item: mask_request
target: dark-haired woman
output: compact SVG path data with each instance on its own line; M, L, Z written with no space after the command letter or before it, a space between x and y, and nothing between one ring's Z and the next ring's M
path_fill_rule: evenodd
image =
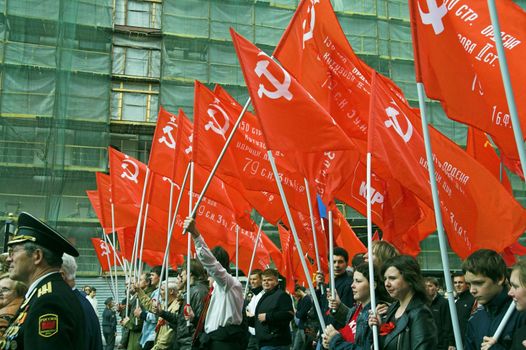
M426 305L426 296L424 284L419 265L413 257L405 255L399 255L385 261L382 267L382 273L386 290L395 301L387 310L383 317L370 315L369 320L369 326L378 325L380 348L387 350L422 350L435 349L437 345L437 332L431 311Z
M371 297L370 290L368 265L365 262L356 267L353 276L352 288L353 296L356 302L355 306L349 309L345 304L340 303L338 299L329 299L330 307L336 310L334 316L336 320L345 325L342 329L337 330L331 325L327 326L324 333L324 347L333 350L347 350L370 349L372 342L372 332L368 325L369 312L371 307L370 302ZM375 277L375 284L377 279Z

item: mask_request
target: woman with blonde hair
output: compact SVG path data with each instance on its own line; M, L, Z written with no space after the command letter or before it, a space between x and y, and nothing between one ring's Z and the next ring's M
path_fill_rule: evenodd
M510 280L510 287L508 295L512 297L516 304L516 309L520 312L525 312L526 308L526 261L520 261L512 267L512 270ZM521 349L526 349L526 325L525 325L516 329L513 334L512 345L512 350Z

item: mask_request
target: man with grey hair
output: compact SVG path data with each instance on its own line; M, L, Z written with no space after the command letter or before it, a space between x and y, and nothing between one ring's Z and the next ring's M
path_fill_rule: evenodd
M101 333L100 332L100 325L99 320L91 304L76 287L76 280L77 264L73 256L66 253L64 253L62 257L63 263L60 271L63 279L73 291L80 302L84 312L86 336L86 340L84 349L89 350L101 350L103 349Z
M78 251L63 237L54 229L38 219L27 213L21 213L18 219L17 230L12 240L8 242L9 248L7 262L9 266L9 278L26 283L29 287L25 299L5 334L5 338L0 341L0 349L82 349L86 341L84 314L81 304L71 289L64 281L59 273L62 263L62 254L67 253L74 256L79 256Z
M177 282L182 280L171 277L170 276L167 281L162 281L160 290L161 300L155 305L154 312L161 318L160 325L152 350L168 350L173 348L176 342L176 336L175 332L177 319L176 315L181 306L182 298L178 298L178 293L181 288L183 288L183 284ZM162 305L167 296L168 306L167 311L164 311Z

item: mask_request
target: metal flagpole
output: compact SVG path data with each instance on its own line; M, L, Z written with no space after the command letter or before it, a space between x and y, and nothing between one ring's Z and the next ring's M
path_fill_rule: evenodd
M312 203L310 196L310 193L308 181L305 177L304 180L307 198L311 223L312 232L315 251L317 265L318 271L321 271L321 266L319 253L317 241L317 237L315 227L314 217Z
M271 150L267 151L268 158L272 168L274 176L283 204L290 226L293 235L305 276L306 277L317 314L322 330L324 330L326 326L322 313L319 302L316 295L313 284L305 259L301 243L297 234L290 210L282 185L273 156Z
M117 256L115 248L117 242L115 234L115 225L114 210L114 206L112 202L110 207L111 209L112 230L112 236L114 244L114 246L112 246L114 253L114 262L115 282L115 293L116 301L119 302L119 291L118 287L117 266ZM110 241L109 238L108 241Z
M494 39L498 56L499 65L503 82L513 130L523 174L526 174L526 156L524 148L524 140L516 106L508 67L502 40L499 20L495 3L495 0L488 0L488 6L493 29Z
M110 282L111 282L110 286L111 288L110 289L113 296L115 299L115 286L112 273L111 272L111 266L109 254L106 254L106 257L108 265L108 270L110 277ZM102 236L103 234L103 240L105 244L107 249L109 250L108 247L109 245L107 241L108 241L108 238L107 238L105 233L103 231Z
M186 288L187 292L186 299L186 304L190 306L190 270L191 248L191 235L187 235L187 260L186 283ZM190 176L189 205L190 217L191 215L193 218L192 211L193 187L194 163L190 161ZM191 325L190 324L190 320L187 320L187 326ZM195 210L197 210L199 203L196 203L196 207ZM202 193L204 195L204 189Z
M329 242L329 262L330 282L330 286L331 298L335 299L336 295L335 285L334 264L334 251L333 253L334 248L333 225L332 215L332 211L329 207L328 210L328 220Z
M139 238L141 225L142 216L146 194L146 190L149 178L150 170L151 169L147 168L146 169L145 181L141 199L141 203L139 211L138 220L134 240L134 245L132 253L132 259L131 263L133 264L131 269L135 279L139 280L137 274L138 268L138 263L137 259L138 251Z
M236 248L235 246L236 252L236 279L240 278L239 277L239 225L236 225Z
M186 170L181 186L181 187L176 204L176 207L171 218L170 225L168 230L167 241L167 245L165 249L165 253L164 254L166 262L166 258L169 254L169 250L170 250L169 246L173 235L173 231L175 226L176 218L182 198L184 194L184 189L186 185L187 180L190 169L190 163L189 163ZM166 280L168 280L168 273L169 265L167 262L166 267ZM166 307L168 307L167 300L167 296L165 297L165 301ZM171 216L171 210L169 214ZM164 267L164 261L163 263L163 269ZM165 293L166 296L169 293ZM163 273L161 271L161 276Z
M453 296L453 288L451 280L450 271L449 260L447 252L447 239L445 235L442 223L442 217L436 181L434 163L427 120L424 89L422 83L417 83L419 102L422 124L422 128L425 146L429 176L431 186L433 203L438 234L441 258L443 266L444 279L446 284L446 290L449 297L447 298L449 306L453 327L456 346L457 350L463 350L462 336L461 336L456 308Z
M149 209L149 203L146 204L145 212L143 220L143 224L141 240L140 248L139 253L139 277L142 273L143 265L142 261L144 248L144 244L146 232L147 221L147 217Z
M368 259L369 279L370 299L371 309L374 315L376 312L376 300L375 287L374 268L372 250L372 216L371 199L372 195L371 184L371 176L372 170L371 157L371 153L367 152L367 171L366 175L367 183L367 235ZM374 349L377 350L379 349L378 335L378 326L374 324L373 329L373 341Z
M263 217L261 217L261 220L259 226L257 235L252 254L248 272L247 276L249 279L251 274L255 255L257 250L257 246L259 241L262 230L263 221ZM249 285L248 280L245 287L244 295L246 296L248 289Z
M197 211L198 207L203 199L205 193L208 188L215 173L234 135L247 109L250 104L251 100L252 99L248 98L235 124L233 125L232 130L227 138L223 147L214 165L206 182L205 183L193 209L190 214L191 217L194 218ZM184 233L187 231L183 231L183 235Z
M514 311L516 307L516 302L512 301L499 325L492 338L496 341L497 341Z

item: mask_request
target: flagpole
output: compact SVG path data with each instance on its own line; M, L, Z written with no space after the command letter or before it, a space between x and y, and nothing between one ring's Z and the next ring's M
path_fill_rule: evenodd
M227 138L223 147L213 167L207 180L204 185L202 190L190 215L193 219L197 211L198 207L203 199L204 195L207 190L218 167L240 123L251 102L251 98L248 98L234 125L233 124L232 130ZM183 231L183 235L184 233L187 231ZM192 208L192 206L189 207Z
M306 191L307 198L311 223L312 232L315 251L316 259L318 270L319 271L321 271L321 266L319 252L317 242L317 237L315 227L314 217L312 204L310 196L310 193L309 186L307 178L304 178L305 187Z
M182 198L184 194L184 189L186 185L187 180L190 169L190 163L189 163L186 170L181 186L181 190L180 190L176 204L176 207L173 214L168 231L167 240L167 245L165 249L165 260L169 254L169 250L170 242L172 238L177 215ZM167 262L166 267L166 280L168 280L168 273L169 265ZM166 307L168 307L167 298L165 298L166 303ZM171 207L170 209L169 217L171 214ZM161 271L161 275L163 274ZM164 269L164 262L163 267ZM164 294L167 295L167 293Z
M139 253L139 277L142 273L143 265L142 261L143 257L144 245L145 237L146 233L147 217L149 209L149 203L146 204L146 205L144 217L142 233L141 239L141 243Z
M146 170L145 181L142 194L141 201L135 235L134 240L134 245L132 253L132 263L133 263L130 275L134 274L134 279L138 279L137 275L138 267L137 257L138 253L138 247L140 231L142 216L144 205L146 194L146 190L149 178L150 170L147 166Z
M190 270L191 248L191 238L189 234L187 237L187 255L186 288L187 292L186 299L186 304L190 306ZM193 217L192 212L193 187L194 165L193 160L189 164L190 169L189 202L189 208L190 216ZM190 320L187 320L187 326L190 326ZM196 203L196 206L194 212L197 208L200 203ZM205 190L204 189L202 193L203 195ZM208 178L211 179L211 177Z
M331 298L335 299L336 297L335 285L334 264L334 245L333 228L332 209L329 208L328 213L328 220L329 242L329 262L330 282L330 286Z
M237 223L236 228L236 279L239 279L239 226Z
M516 307L516 302L512 301L507 310L497 329L492 337L495 341L496 343L506 325L513 313Z
M371 179L372 167L371 156L371 152L367 152L366 159L367 173L366 171L367 191L367 242L368 252L367 250L368 258L369 280L370 298L371 309L374 314L376 314L376 306L375 281L374 267L372 249L372 205L371 200L372 196ZM375 324L372 329L373 331L373 341L374 349L377 350L379 349L378 335L378 326Z
M294 239L305 276L306 277L317 314L322 330L326 328L325 320L324 320L317 296L316 295L312 280L307 266L299 238L297 234L296 230L284 191L282 185L272 153L269 149L267 152L268 158L272 168L276 184L278 188L289 223Z
M251 274L255 255L257 250L257 246L259 241L262 230L263 221L263 217L261 217L261 220L259 226L257 235L252 254L248 272L247 276L249 279ZM246 297L248 290L249 284L247 280L247 282L245 288L244 294Z
M112 247L114 254L114 261L115 281L115 289L116 299L118 303L119 301L118 285L117 268L117 259L115 247L114 246ZM116 242L117 242L115 234L115 223L114 210L114 206L112 202L110 207L111 209L112 230L112 235L114 244L116 247Z
M447 252L447 239L444 232L442 221L442 216L436 181L434 163L427 120L425 100L425 94L423 84L417 82L417 87L421 117L423 134L430 182L437 230L439 241L440 253L443 266L444 279L446 286L447 298L451 316L455 340L457 350L463 350L462 336L460 331L456 307L453 296L453 288L451 280L449 260Z
M504 86L507 102L513 130L523 174L526 174L526 156L524 148L524 139L516 107L515 100L505 53L502 40L499 20L495 3L495 0L488 0L488 6L493 29L494 39L498 56L499 65Z
M115 299L115 291L114 289L115 287L112 273L111 272L111 266L109 254L106 256L108 267L108 271L110 275L110 279L111 285L110 283L111 288L110 289L113 296ZM103 234L103 240L107 247L109 246L108 241L107 243L108 239L103 231L102 236Z
M172 212L173 196L174 182L169 178L170 187L169 204L168 212L167 229L167 239L165 251L163 258L163 260L160 277L162 282L163 276L165 277L164 281L168 281L168 274L169 256L170 236L170 232L172 220L171 214ZM168 287L166 287L165 291L165 310L169 309L168 308ZM175 221L175 216L174 219Z

